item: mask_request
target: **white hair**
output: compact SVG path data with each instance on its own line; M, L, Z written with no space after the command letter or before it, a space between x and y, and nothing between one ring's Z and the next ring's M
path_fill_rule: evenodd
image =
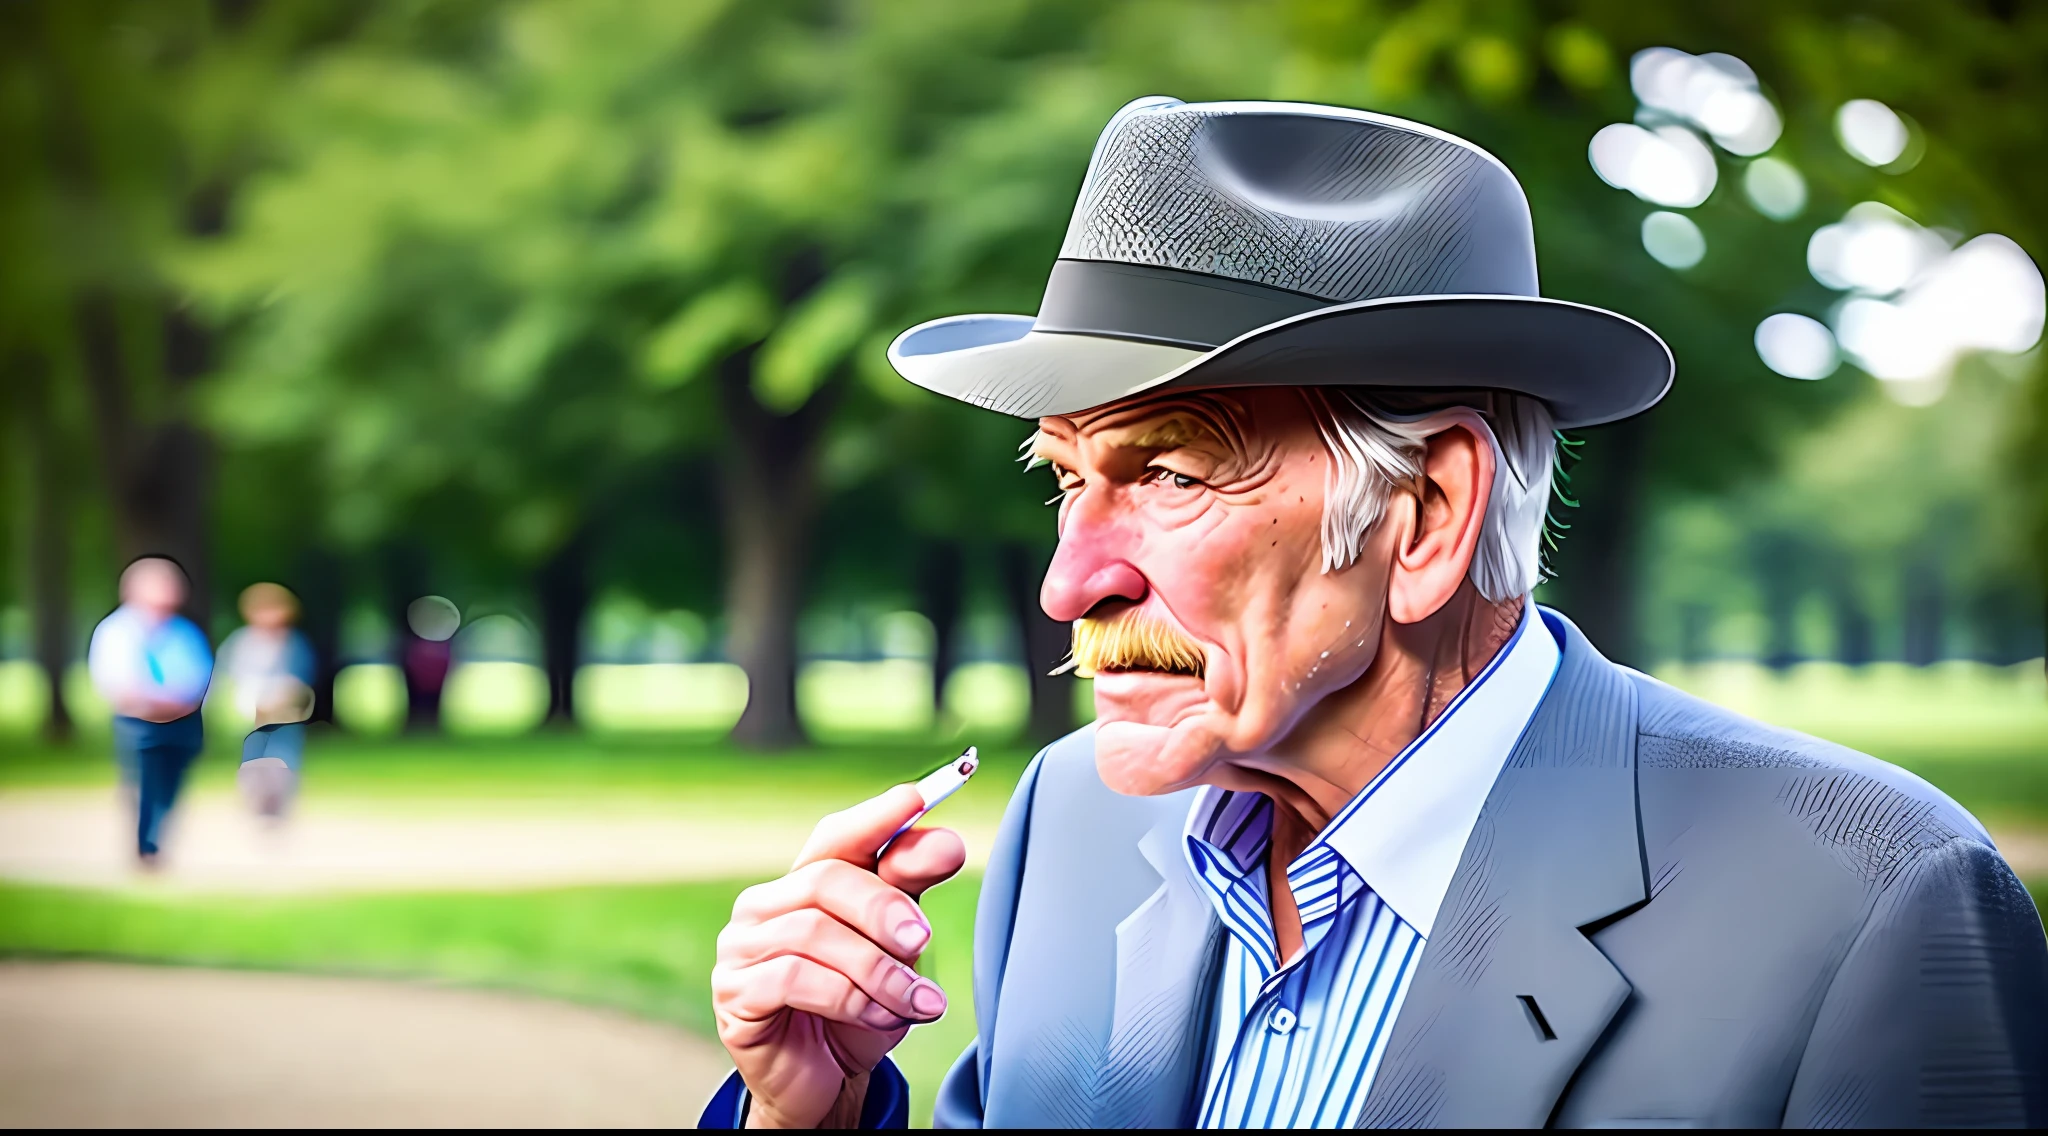
M1475 426L1494 451L1494 481L1468 576L1478 592L1491 603L1529 594L1542 579L1542 545L1557 449L1553 420L1546 406L1532 397L1508 392L1478 391L1433 397L1349 387L1304 387L1331 459L1322 529L1324 573L1347 567L1359 557L1366 534L1382 515L1392 489L1417 486L1423 481L1424 440L1460 422Z

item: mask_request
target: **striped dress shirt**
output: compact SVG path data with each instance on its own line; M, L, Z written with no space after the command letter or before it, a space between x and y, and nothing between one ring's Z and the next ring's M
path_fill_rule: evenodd
M1199 1125L1205 1127L1354 1127L1459 859L1497 774L1546 693L1561 656L1557 637L1532 603L1511 640L1435 722L1350 801L1287 868L1286 877L1301 917L1304 947L1291 961L1279 959L1265 883L1273 804L1261 794L1205 788L1191 809L1184 840L1189 866L1228 932L1219 990L1214 1041Z

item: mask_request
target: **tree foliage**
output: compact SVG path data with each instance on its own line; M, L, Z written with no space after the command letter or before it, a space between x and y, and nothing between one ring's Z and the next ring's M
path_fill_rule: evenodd
M8 6L0 136L13 160L0 175L0 340L16 437L47 440L20 469L25 518L64 530L72 482L88 485L123 551L160 539L164 517L241 577L325 566L334 590L402 603L430 578L535 609L565 712L583 606L605 584L724 610L730 655L749 669L755 697L741 735L767 745L795 739L796 620L811 596L888 595L922 605L945 634L982 577L1030 629L1035 573L1052 538L1042 485L1012 460L1026 426L927 395L889 374L882 349L908 324L958 311L1034 311L1095 136L1114 109L1138 95L1319 100L1413 117L1470 137L1503 157L1529 189L1546 293L1624 311L1664 333L1679 357L1678 387L1653 416L1589 433L1555 591L1600 641L1630 656L1653 518L1690 501L1734 501L1771 477L1800 486L1808 511L1756 508L1735 527L1836 526L1856 491L1829 488L1827 450L1953 437L2004 462L1956 464L1929 501L1977 479L2031 477L2038 548L1977 558L2008 588L2048 547L2045 396L1983 432L1923 429L1856 373L1804 384L1770 375L1749 345L1757 321L1776 310L1824 314L1834 297L1805 270L1806 235L1866 198L1968 234L1996 230L2038 250L2041 86L2048 71L2048 14L2028 6L1740 2L1712 7L1524 0L1201 0L1194 2L735 0L392 0L368 4L89 1ZM1694 216L1710 247L1699 266L1676 273L1643 255L1639 227L1651 207L1600 182L1585 159L1593 132L1630 117L1629 54L1652 45L1735 53L1755 68L1787 124L1775 151L1805 173L1811 200L1796 220L1770 220L1743 200L1738 158ZM1849 97L1884 98L1916 123L1919 164L1891 174L1853 162L1833 139L1833 110ZM1041 730L1060 725L1064 689L1040 687ZM44 557L28 575L45 582L87 571ZM1878 556L1849 525L1830 546ZM1057 629L1037 628L1026 648L1057 653ZM143 486L180 486L174 510Z

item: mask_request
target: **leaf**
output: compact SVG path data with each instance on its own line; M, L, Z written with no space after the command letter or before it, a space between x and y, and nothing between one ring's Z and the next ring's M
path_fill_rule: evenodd
M872 390L890 403L906 406L927 405L931 397L928 392L905 379L897 373L887 358L887 349L896 332L885 328L869 336L856 350L854 360L856 375Z
M541 302L528 305L504 325L485 349L479 374L479 387L482 392L502 401L513 401L529 392L560 344L567 338L571 330L565 313L553 303Z
M515 557L529 561L536 561L561 545L573 522L573 513L569 503L558 494L547 494L533 499L521 501L511 507L501 516L498 527L498 538L502 546Z
M873 317L876 289L871 278L858 273L844 273L828 281L797 307L769 338L756 362L752 385L756 395L768 409L786 414L801 408L839 362L862 340Z
M1546 38L1546 53L1552 69L1566 85L1581 93L1597 92L1613 79L1615 69L1611 48L1595 29L1579 23L1564 23L1553 28Z
M773 321L772 304L764 290L753 281L735 281L699 295L662 326L647 341L641 355L641 374L647 386L662 391L683 385L732 351L761 339Z
M1521 95L1528 82L1527 68L1515 44L1498 35L1480 35L1467 40L1459 47L1456 60L1463 83L1476 100L1483 103L1504 103Z

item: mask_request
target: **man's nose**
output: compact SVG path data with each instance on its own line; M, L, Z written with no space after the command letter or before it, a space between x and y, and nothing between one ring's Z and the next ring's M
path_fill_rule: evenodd
M1070 529L1061 541L1046 574L1041 591L1041 605L1048 617L1061 622L1070 622L1080 618L1104 600L1121 599L1137 602L1146 598L1150 588L1144 576L1125 559L1108 553L1099 542L1080 537Z

